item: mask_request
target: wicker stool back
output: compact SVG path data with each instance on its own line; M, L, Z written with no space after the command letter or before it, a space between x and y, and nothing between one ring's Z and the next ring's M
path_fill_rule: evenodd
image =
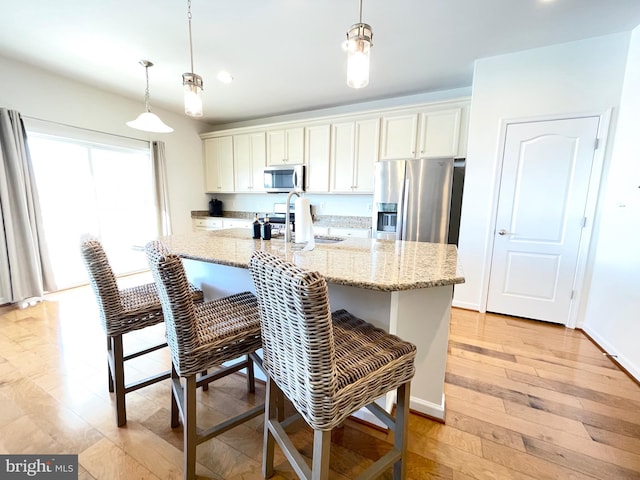
M168 370L144 379L125 385L124 362L133 358L164 348L167 344L163 342L150 348L124 354L122 335L164 322L162 309L155 284L151 283L128 288L119 289L117 281L101 243L96 238L88 238L81 242L80 250L98 306L101 323L107 337L108 365L108 381L109 391L115 393L116 401L116 417L118 426L126 425L126 411L125 394L168 378L171 374ZM191 297L196 301L202 301L202 291L189 287Z
M395 432L394 449L372 465L359 478L375 478L393 465L395 479L405 478L404 461L406 447L410 381L414 374L415 346L383 331L343 310L331 313L326 281L319 273L307 271L265 252L255 251L250 260L250 268L259 302L263 342L264 367L268 374L263 472L266 478L273 474L273 448L276 440L301 478L328 478L330 431L359 409L365 406ZM297 411L314 430L314 449L312 470L308 466L286 437L285 427L292 419L283 420L282 393L291 401ZM395 419L373 402L379 397L397 389L397 406Z
M255 392L253 363L262 366L262 361L254 352L261 348L261 339L258 306L255 296L247 291L195 305L189 295L187 278L180 258L170 252L162 242L154 241L146 245L146 252L150 267L157 285L166 323L167 337L172 359L172 400L171 425L176 428L182 419L184 430L184 479L189 480L196 479L196 446L264 412L264 403L208 429L197 431L196 388L243 369L247 371L247 387L250 393ZM222 363L246 356L243 361L226 366ZM207 375L206 371L214 368L218 369ZM205 372L201 377L197 378L199 372ZM183 384L180 377L185 379Z

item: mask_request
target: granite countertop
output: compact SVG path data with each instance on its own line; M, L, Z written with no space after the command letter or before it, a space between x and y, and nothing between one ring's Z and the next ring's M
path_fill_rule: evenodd
M222 230L171 235L161 238L172 251L184 258L248 269L248 262L253 251L258 250L269 252L306 269L319 272L326 278L327 282L380 291L396 291L426 288L464 283L464 277L459 263L455 245L421 242L397 241L357 238L348 238L338 243L324 244L316 243L314 250L305 251L278 238L267 241L249 238L248 229L228 229Z

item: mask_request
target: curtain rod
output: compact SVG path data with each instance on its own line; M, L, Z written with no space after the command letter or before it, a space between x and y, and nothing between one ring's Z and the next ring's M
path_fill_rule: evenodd
M119 134L115 134L92 129L85 128L63 123L39 118L21 114L22 118L28 119L65 127L75 129L116 137L123 138L128 140L132 140L151 143L154 140L147 140L128 136Z

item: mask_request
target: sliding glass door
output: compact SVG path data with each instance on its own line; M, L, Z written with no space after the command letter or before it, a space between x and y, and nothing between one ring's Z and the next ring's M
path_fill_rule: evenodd
M148 148L143 141L140 148L113 146L29 132L29 143L43 215L45 235L58 288L66 288L87 282L87 274L79 254L80 238L87 234L95 236L101 240L116 275L147 269L146 259L140 248L157 235L156 208L154 201L154 188L152 164Z

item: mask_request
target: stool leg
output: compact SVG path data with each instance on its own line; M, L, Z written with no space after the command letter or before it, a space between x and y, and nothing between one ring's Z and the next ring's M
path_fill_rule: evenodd
M206 384L202 386L202 390L204 391L208 391L210 385ZM203 370L201 373L202 376L206 376L208 372L207 370Z
M110 336L107 336L107 346L108 360L107 364L108 368L108 389L110 393L114 392L115 388L113 380L113 373L111 367L111 363L113 359L113 352L111 338Z
M277 407L277 387L271 378L272 377L268 377L266 387L264 435L263 446L263 464L262 469L264 478L270 478L273 474L274 454L275 440L269 429L271 422L276 418L278 410Z
M180 423L180 413L178 403L178 399L182 394L182 387L180 381L180 379L172 363L171 376L171 428L177 428Z
M254 365L253 361L249 355L246 356L247 366L247 388L250 393L255 393L255 384Z
M117 335L112 337L111 336L112 343L114 374L115 391L116 399L116 415L118 428L126 424L125 386L124 377L124 361L122 335Z
M328 480L329 476L330 443L331 441L331 431L314 430L313 450L312 471L311 480Z
M406 477L406 449L408 437L408 426L410 399L410 384L408 381L397 388L397 398L395 422L396 428L394 435L394 445L395 449L401 452L401 459L394 464L393 471L393 480L404 480Z
M196 476L196 452L197 442L196 419L196 376L192 375L185 378L183 411L184 417L183 421L184 435L184 480L195 480Z

